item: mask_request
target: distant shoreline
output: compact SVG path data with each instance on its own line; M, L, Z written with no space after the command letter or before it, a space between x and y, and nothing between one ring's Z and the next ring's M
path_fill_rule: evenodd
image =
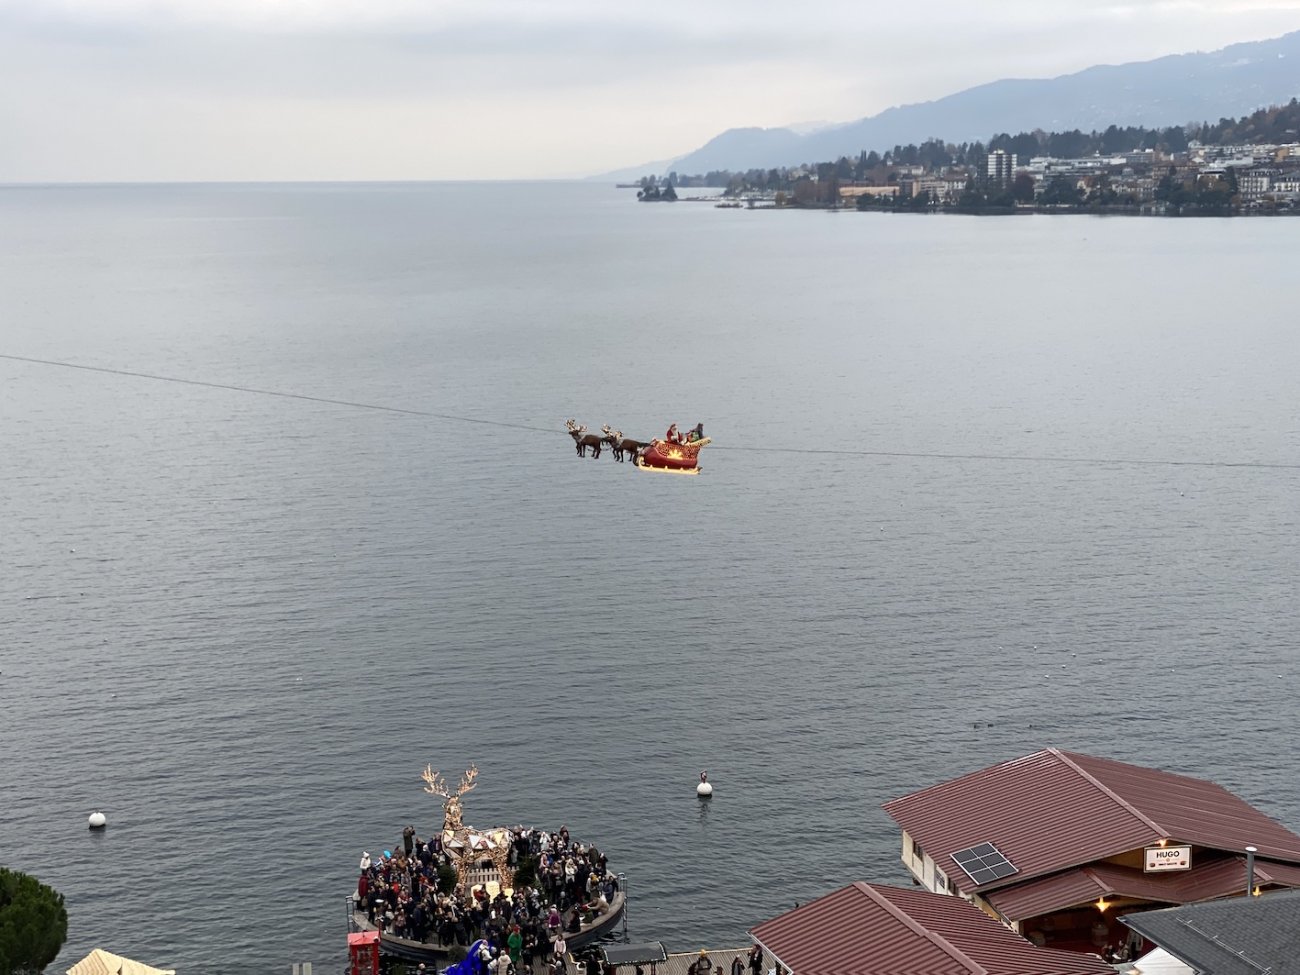
M680 197L677 202L703 204L711 204L716 208L773 211L810 212L846 212L909 215L949 215L995 217L1007 217L1036 215L1077 216L1169 217L1176 218L1281 217L1300 216L1300 209L1213 209L1195 210L1184 207L1180 210L1162 209L1152 204L1113 206L1102 205L1073 207L1066 206L966 207L956 205L912 206L875 205L863 207L840 205L793 203L778 204L771 200L743 201L720 196Z

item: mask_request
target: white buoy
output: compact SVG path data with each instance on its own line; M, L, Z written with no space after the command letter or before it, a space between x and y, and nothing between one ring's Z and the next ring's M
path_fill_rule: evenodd
M106 825L107 820L103 813L96 811L91 814L88 819L89 828L93 830L103 829Z
M700 776L700 780L696 790L698 798L710 798L713 792L713 786L707 780L707 771L701 771Z

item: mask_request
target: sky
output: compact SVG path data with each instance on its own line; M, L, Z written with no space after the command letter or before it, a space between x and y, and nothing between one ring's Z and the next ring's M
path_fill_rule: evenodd
M848 121L1004 77L1051 77L1101 63L1118 63L1272 37L1300 28L1300 0L924 0L660 0L656 3L619 0L0 0L0 182L227 180L535 179L580 177L683 155L731 126L781 126L811 120Z

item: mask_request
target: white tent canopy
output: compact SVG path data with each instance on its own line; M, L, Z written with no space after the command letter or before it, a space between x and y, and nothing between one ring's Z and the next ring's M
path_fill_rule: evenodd
M1195 975L1195 970L1162 948L1156 948L1133 963L1133 968L1140 975Z
M68 975L176 975L175 971L158 969L106 951L102 949L97 948L66 971Z

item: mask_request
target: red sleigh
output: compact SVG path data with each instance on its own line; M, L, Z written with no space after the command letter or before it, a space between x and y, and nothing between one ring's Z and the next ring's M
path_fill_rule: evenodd
M689 443L677 443L656 439L641 449L636 459L636 465L640 470L678 474L695 475L700 473L698 462L699 450L712 441L706 437Z

